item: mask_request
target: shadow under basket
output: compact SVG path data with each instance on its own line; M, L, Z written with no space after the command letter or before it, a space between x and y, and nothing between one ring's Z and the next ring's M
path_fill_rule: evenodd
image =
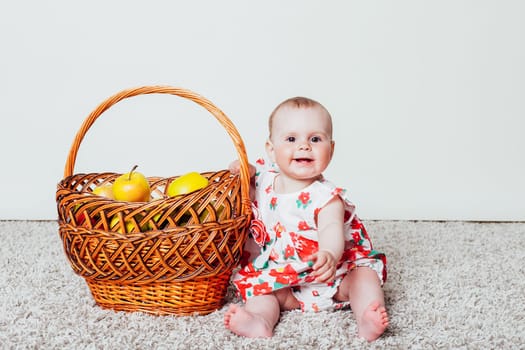
M122 311L137 311L160 315L170 314L177 315L209 314L224 305L231 275L241 258L251 216L248 164L243 142L234 126L224 114L204 98L185 89L166 87L144 87L124 91L108 99L89 115L77 134L70 151L64 174L64 179L59 182L56 194L59 228L65 254L74 272L84 278L97 304L102 307ZM86 132L100 114L118 101L128 97L152 93L165 93L190 99L209 110L225 128L232 139L239 155L240 173L233 175L227 170L202 173L208 180L208 186L189 194L172 197L166 196L166 189L177 176L166 178L147 177L152 193L152 200L148 202L122 202L92 194L93 188L112 183L121 174L111 173L72 174L78 148Z

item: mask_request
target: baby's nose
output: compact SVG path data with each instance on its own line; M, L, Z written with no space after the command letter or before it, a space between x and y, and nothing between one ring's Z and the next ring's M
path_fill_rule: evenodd
M299 143L299 149L302 150L307 150L311 149L310 143L306 141L304 141Z

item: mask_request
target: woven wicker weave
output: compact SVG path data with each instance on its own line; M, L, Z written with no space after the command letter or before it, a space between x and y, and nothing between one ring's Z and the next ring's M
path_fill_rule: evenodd
M107 99L86 118L78 132L70 149L64 172L64 179L59 182L56 194L59 229L65 253L74 271L85 279L97 304L103 307L123 311L139 311L157 314L173 314L178 315L207 314L223 306L231 272L240 261L250 219L249 182L248 163L244 144L236 128L224 113L203 97L185 89L159 86L147 86L123 91ZM121 174L107 173L73 174L78 149L86 133L98 117L111 106L126 98L147 94L169 94L188 99L202 106L216 118L228 133L236 149L240 162L240 175L233 175L227 170L201 173L210 180L206 188L186 195L174 197L166 197L166 188L176 177L165 178L149 177L153 200L149 202L120 202L91 194L94 188L106 183L110 184ZM110 225L115 216L120 224Z

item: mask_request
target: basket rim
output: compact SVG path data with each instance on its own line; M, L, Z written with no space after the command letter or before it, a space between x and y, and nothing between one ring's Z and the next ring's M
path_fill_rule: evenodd
M240 180L237 175L232 176L229 170L225 169L220 171L202 173L210 179L210 185L203 188L187 194L171 197L164 193L166 185L178 176L166 177L149 177L155 181L150 183L160 197L144 202L134 202L120 201L91 193L85 187L89 187L98 180L105 181L117 177L119 173L83 173L71 175L61 180L57 185L56 198L59 223L65 226L76 228L80 232L92 231L98 234L103 233L104 229L95 225L92 220L88 220L89 225L72 223L67 219L76 216L77 209L85 210L89 212L96 209L102 209L105 213L106 220L95 223L109 223L109 218L124 212L127 217L135 218L138 214L142 223L149 222L156 214L164 214L160 219L161 223L168 218L173 208L186 208L193 207L197 203L204 208L216 205L215 201L222 203L221 197L238 196L242 188L238 185ZM142 233L144 237L151 237L153 232L166 231L168 228L156 229L151 229L120 233L110 230L106 231L109 236L114 234L121 239L135 234ZM236 218L245 218L251 216L251 211L247 213L243 211L242 196L239 196L236 213L229 217L222 217L221 221L230 221ZM186 224L182 226L170 226L170 228L179 227L189 228L195 225L201 225L215 221L206 221L199 224ZM169 230L170 233L181 232L187 230ZM77 188L81 185L85 188ZM235 192L230 192L235 188Z

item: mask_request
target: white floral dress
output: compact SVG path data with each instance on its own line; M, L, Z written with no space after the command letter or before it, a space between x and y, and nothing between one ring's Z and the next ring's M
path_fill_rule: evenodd
M240 270L233 276L233 282L244 301L254 296L268 294L282 288L291 288L303 311L316 311L343 308L347 303L334 302L333 298L342 279L347 272L358 266L367 266L376 271L382 284L386 279L386 255L374 250L364 226L355 213L355 206L347 199L345 190L335 186L325 179L317 181L297 193L276 193L273 189L274 180L279 171L262 159L256 161L256 199L253 204L254 216ZM316 283L311 275L313 263L306 258L318 250L317 217L320 210L335 196L341 197L345 205L344 229L345 237L345 247L342 257L338 263L335 281L327 284Z

